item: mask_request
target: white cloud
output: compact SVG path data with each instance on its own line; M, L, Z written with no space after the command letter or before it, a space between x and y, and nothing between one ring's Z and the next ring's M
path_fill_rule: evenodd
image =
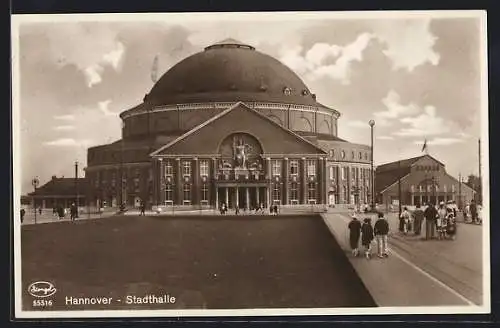
M430 19L410 19L401 21L396 23L392 20L381 22L375 26L374 31L380 41L385 44L387 48L383 53L393 61L393 69L405 68L411 72L418 66L428 63L434 65L438 65L440 60L440 56L433 48L437 39L432 33L430 29Z
M376 112L374 114L377 123L383 126L387 126L391 125L390 120L398 118L404 116L417 114L421 110L416 104L412 103L407 105L403 105L399 102L401 101L399 94L393 90L390 90L387 95L383 100L382 98L382 103L386 106L387 110L386 111Z
M101 74L103 70L103 67L97 64L95 64L85 68L84 72L87 80L87 84L89 88L96 84L100 83L102 81Z
M382 135L384 136L377 136L376 139L381 140L394 140L394 137L390 136L386 136Z
M410 126L407 128L402 128L398 131L393 134L399 136L418 137L423 137L440 135L448 133L452 130L451 124L440 117L436 116L436 108L432 106L426 106L423 113L415 117L408 117L400 119L401 123L407 124Z
M91 142L87 139L80 140L76 140L72 138L61 138L55 140L44 142L43 144L47 146L67 147L80 146L84 147L88 146Z
M359 120L354 120L352 121L347 121L345 124L350 127L359 128L365 128L369 129L370 128L368 122L363 121Z
M54 119L59 120L69 121L73 121L75 120L75 116L70 114L65 114L67 115L62 115L54 116Z
M430 145L445 146L464 142L464 140L459 138L448 138L438 137L428 141L427 140L427 144ZM419 145L423 145L423 142L421 141L415 141L414 144Z
M103 54L102 62L110 64L115 70L117 70L121 69L121 60L123 56L125 49L124 45L120 42L117 42L116 47L117 48L113 50L108 53Z
M353 42L345 46L331 45L324 43L315 43L304 55L300 54L304 51L301 46L297 46L283 50L280 60L286 65L296 72L304 75L307 79L312 80L324 77L328 77L340 81L344 84L350 84L351 64L355 61L359 62L363 60L363 53L373 36L372 34L364 33L359 35ZM327 64L333 61L333 64Z
M57 126L53 127L53 130L60 131L66 131L75 130L75 126L71 125L60 125L62 126Z
M110 111L108 107L111 102L112 101L108 99L108 100L100 102L98 104L100 111L106 116L118 116L119 113Z

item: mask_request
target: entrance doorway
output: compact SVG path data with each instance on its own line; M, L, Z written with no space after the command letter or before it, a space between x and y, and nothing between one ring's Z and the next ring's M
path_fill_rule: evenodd
M248 187L218 187L217 192L218 206L222 203L226 203L228 207L233 209L237 206L241 209L247 208L248 209L253 209L262 204L266 204L266 187L254 186Z

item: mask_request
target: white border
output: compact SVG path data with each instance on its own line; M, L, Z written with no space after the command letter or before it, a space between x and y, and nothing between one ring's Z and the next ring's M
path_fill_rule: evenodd
M12 32L12 72L13 168L14 219L13 223L14 247L14 274L16 278L21 276L20 222L16 219L20 209L21 161L20 134L19 49L19 24L27 22L68 22L81 21L136 22L147 21L173 24L190 20L197 22L208 23L214 20L221 21L264 21L279 21L331 19L400 19L423 18L479 18L481 26L481 45L480 49L481 65L481 121L483 200L483 306L460 306L351 308L269 309L213 310L146 310L52 311L22 311L21 293L22 279L14 279L15 297L15 318L65 318L140 317L170 317L275 316L354 315L415 314L458 314L491 313L490 258L489 184L488 122L488 99L486 10L449 11L405 11L335 12L316 12L246 13L187 13L117 14L66 14L44 15L13 15L11 24Z

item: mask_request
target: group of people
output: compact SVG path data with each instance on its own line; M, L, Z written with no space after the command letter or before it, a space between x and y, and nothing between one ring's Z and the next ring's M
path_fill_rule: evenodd
M364 249L364 255L369 260L372 256L371 246L374 239L376 239L377 247L377 256L380 258L386 258L389 256L388 251L388 242L389 224L383 213L379 212L378 214L378 218L374 225L372 226L371 218L365 218L362 224L358 219L354 213L348 226L350 233L349 241L353 256L357 257L360 255L359 246L360 238L361 240L361 244Z
M53 206L53 216L58 218L60 220L65 218L67 214L67 209L62 206L63 205ZM69 209L70 215L70 220L73 221L78 217L78 209L75 203L72 203Z
M453 239L456 237L456 208L448 205L448 207L442 200L437 208L432 203L428 203L424 211L419 204L416 205L416 209L411 214L407 207L404 208L399 218L399 231L406 235L412 230L416 236L421 234L423 225L425 220L425 239L427 240L436 238L440 239L444 239L448 238Z
M243 213L246 214L252 214L253 212L256 214L264 214L265 210L265 206L262 203L252 208L243 207ZM225 215L226 214L228 210L228 206L225 202L221 203L219 207L219 211L221 215ZM277 215L278 213L278 206L276 205L271 205L269 209L269 213L272 215ZM235 210L235 215L239 215L240 214L240 210L239 206L237 206L233 209Z
M481 205L476 204L476 203L473 199L470 203L466 205L464 213L464 220L468 221L468 219L470 219L470 223L477 224L481 224L482 222L481 209L482 211Z

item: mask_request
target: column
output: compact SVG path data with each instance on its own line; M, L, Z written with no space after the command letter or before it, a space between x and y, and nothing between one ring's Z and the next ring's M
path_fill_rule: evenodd
M219 208L218 193L218 188L219 187L215 186L215 209L218 209Z
M272 179L272 171L271 160L268 156L266 159L267 169L267 175L269 180L267 190L267 206L268 208L271 204L271 197Z
M246 205L247 209L250 209L250 204L249 189L248 187L245 188L246 194Z
M240 188L236 187L236 202L235 200L236 207L240 208L239 207L239 189Z
M283 181L285 188L284 187L283 204L285 205L289 204L289 197L290 199L289 192L289 163L288 158L284 158L283 164L284 166L283 173L284 177Z
M229 205L229 198L228 187L225 187L225 203L228 207Z
M261 202L260 203L259 191L260 187L256 187L256 198L257 204L255 205L259 206Z
M266 202L266 207L269 207L270 205L270 188L269 185L266 189L266 198L267 204Z
M307 204L308 202L308 194L307 171L307 165L306 158L302 158L301 163L302 161L302 200L303 198L302 204Z
M46 206L46 201L44 198L42 201L42 208L44 208L45 210Z
M177 184L176 189L175 195L173 203L174 204L182 205L182 201L183 197L182 193L183 189L183 185L182 174L181 163L180 158L176 158L177 167L176 174L177 181L176 184Z
M196 204L201 204L200 200L201 198L201 190L199 168L199 162L197 157L195 157L192 162L193 167L192 172L192 184L192 191L191 200L192 200L191 204L195 205Z

